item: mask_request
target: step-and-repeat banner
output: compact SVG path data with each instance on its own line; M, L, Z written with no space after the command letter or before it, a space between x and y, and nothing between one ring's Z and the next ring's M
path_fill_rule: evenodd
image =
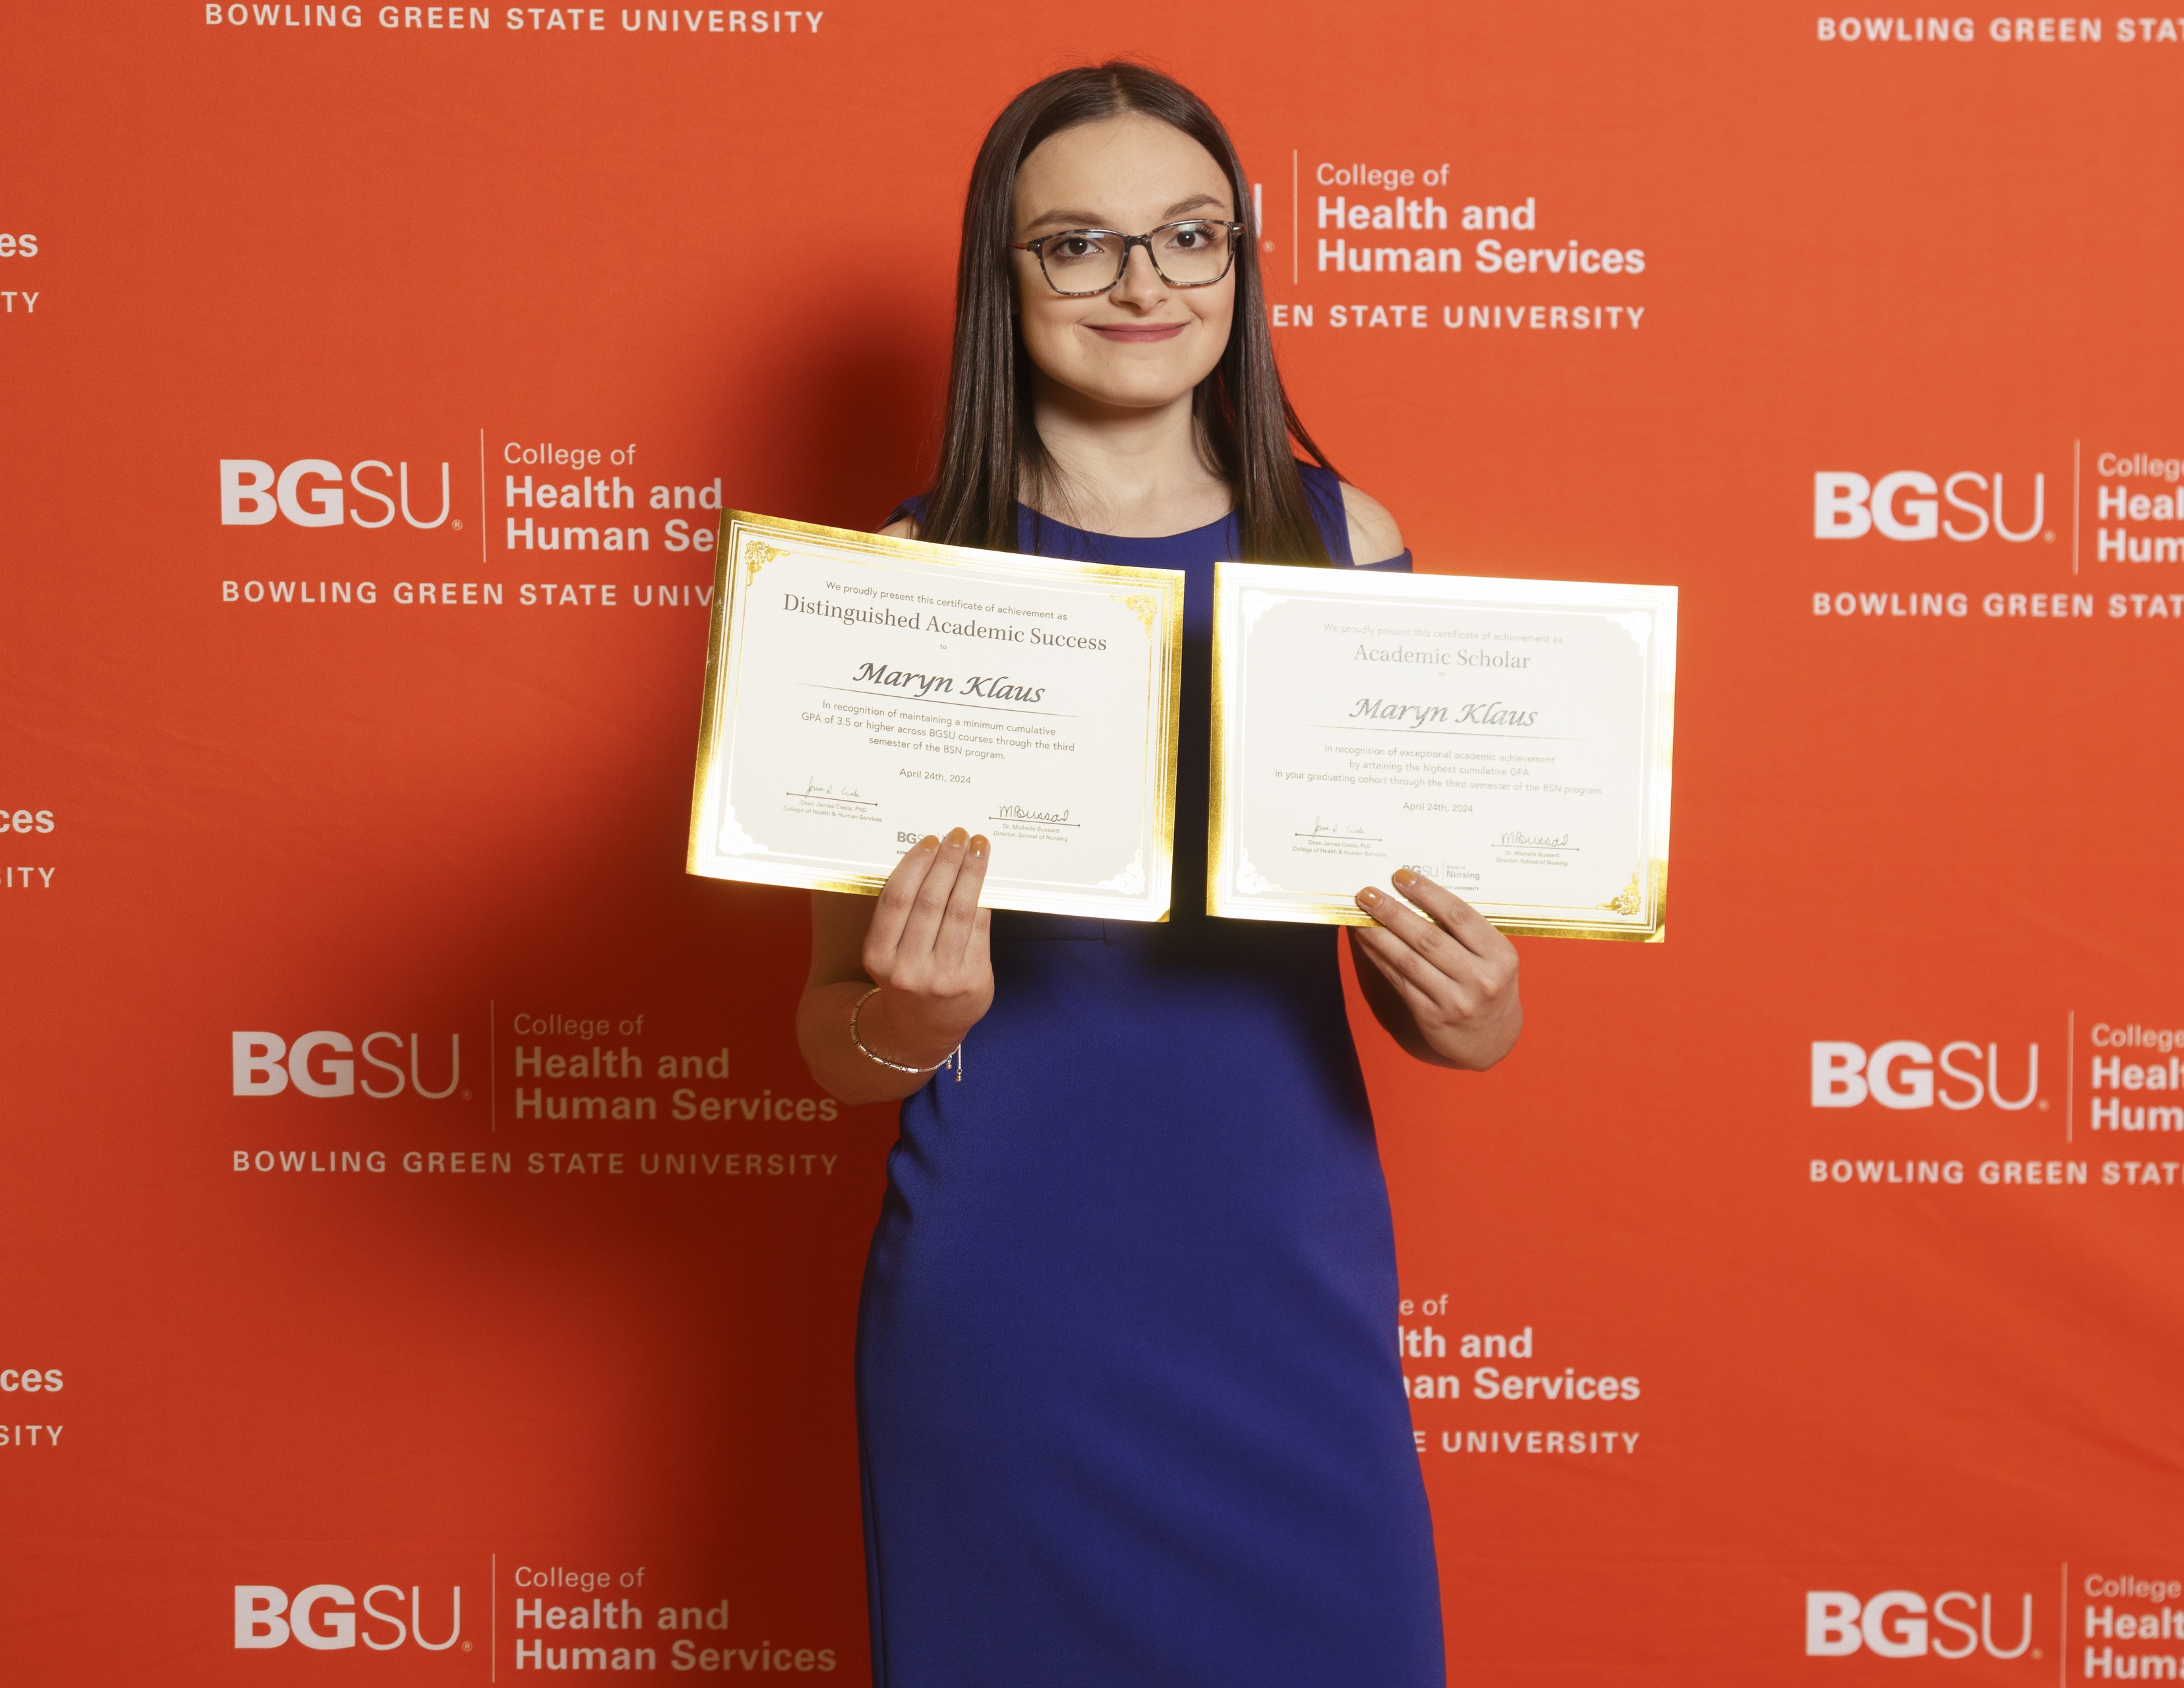
M681 871L718 510L872 526L930 471L967 164L1006 97L1061 64L1133 53L1198 86L1239 136L1279 349L1302 412L1345 473L1393 509L1425 569L1674 583L1683 593L1676 833L1664 946L1525 941L1526 1040L1488 1076L1422 1070L1357 1015L1399 1228L1401 1349L1443 1572L1452 1679L1490 1684L2167 1680L2183 1671L2184 1038L2178 725L2184 714L2181 19L2096 14L1823 15L1778 4L1026 6L960 0L779 10L157 2L121 8L15 5L0 26L0 1673L12 1684L414 1682L867 1670L850 1368L854 1303L894 1121L819 1093L791 1038L806 951L802 895L690 879Z

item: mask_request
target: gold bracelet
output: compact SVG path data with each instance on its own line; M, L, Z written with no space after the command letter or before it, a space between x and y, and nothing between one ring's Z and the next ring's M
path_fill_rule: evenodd
M910 1066L893 1061L876 1053L862 1039L859 1027L861 1008L880 992L882 987L875 985L861 997L853 1009L850 1027L853 1042L859 1051L873 1062L893 1071L912 1074L926 1074L936 1072L953 1058L952 1054L939 1062L922 1067Z

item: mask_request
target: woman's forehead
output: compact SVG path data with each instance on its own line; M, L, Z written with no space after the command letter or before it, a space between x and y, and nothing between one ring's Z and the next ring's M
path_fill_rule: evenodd
M1135 228L1190 215L1228 216L1233 214L1232 196L1224 170L1205 147L1170 125L1134 113L1075 126L1048 137L1027 158L1017 175L1014 205L1020 220L1112 226L1117 219Z

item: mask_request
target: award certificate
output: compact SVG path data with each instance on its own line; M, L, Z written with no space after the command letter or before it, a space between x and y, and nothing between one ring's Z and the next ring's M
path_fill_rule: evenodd
M1366 925L1353 894L1407 866L1458 894L1506 933L1661 941L1668 854L1676 598L1674 588L1370 572L1221 563L1216 575L1213 777L1208 909L1221 916Z
M1139 921L1164 920L1170 905L1183 574L959 549L728 512L722 518L687 868L706 877L876 894L910 844L958 826L990 836L994 852L981 902L993 907Z

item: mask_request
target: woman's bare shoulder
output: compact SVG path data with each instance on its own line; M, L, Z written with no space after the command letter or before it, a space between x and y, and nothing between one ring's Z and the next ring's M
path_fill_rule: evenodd
M1391 513L1380 503L1346 482L1341 487L1353 561L1360 565L1385 561L1401 554L1405 548L1400 528Z
M889 524L878 531L883 537L893 537L915 539L919 537L917 525L913 518L905 517L900 520Z

